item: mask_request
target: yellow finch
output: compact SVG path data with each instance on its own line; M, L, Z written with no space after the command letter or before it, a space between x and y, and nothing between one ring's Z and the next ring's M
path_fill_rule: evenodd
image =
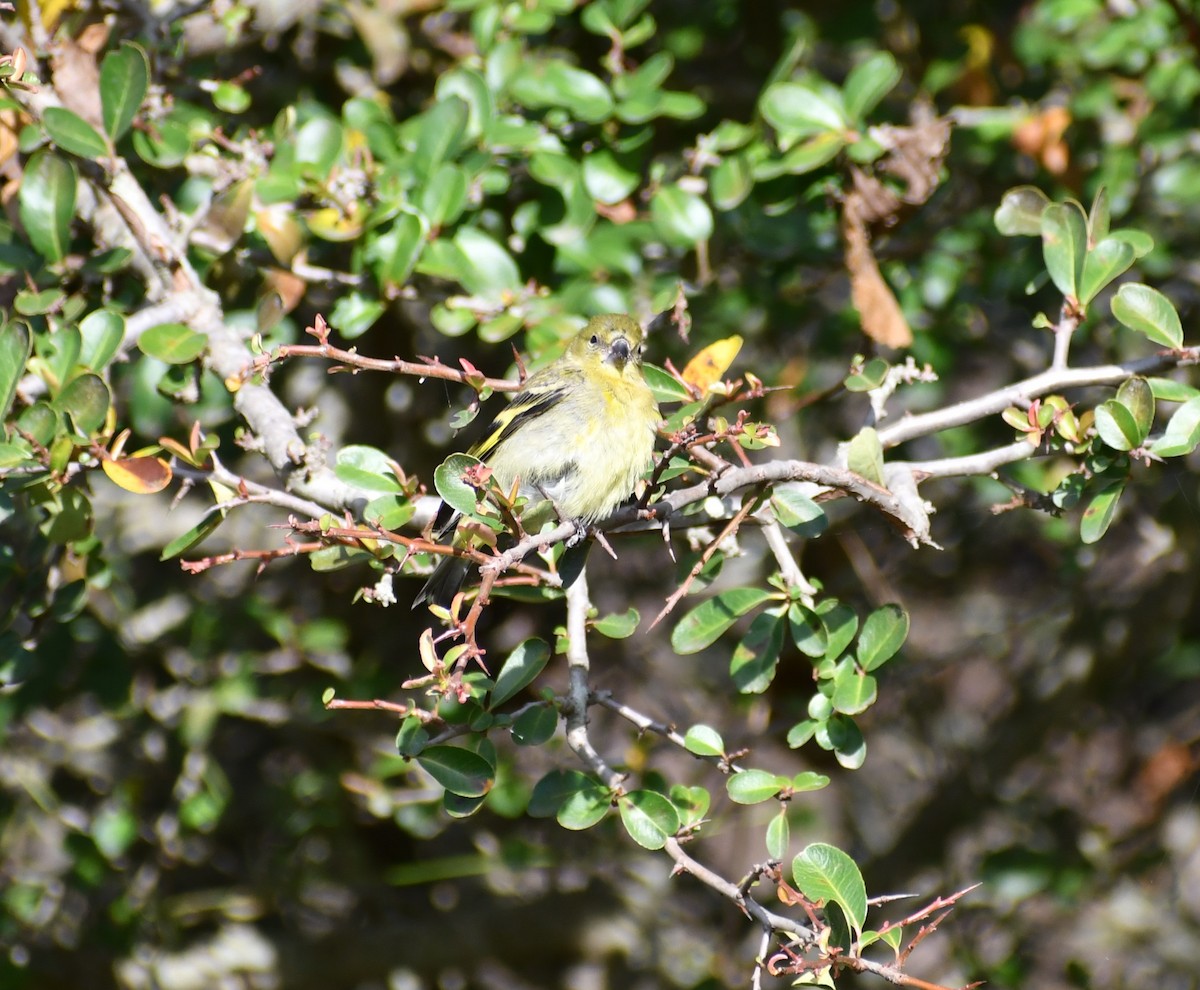
M657 404L642 372L643 331L637 322L628 316L611 314L593 317L571 341L562 357L531 376L511 404L497 415L485 438L468 452L489 466L496 481L507 492L517 485L519 494L534 502L549 499L563 517L587 526L606 518L629 496L651 459L659 416ZM448 605L460 587L471 565L464 558L445 556L414 601L413 608L427 601ZM461 517L455 512L436 533L442 543L457 529Z

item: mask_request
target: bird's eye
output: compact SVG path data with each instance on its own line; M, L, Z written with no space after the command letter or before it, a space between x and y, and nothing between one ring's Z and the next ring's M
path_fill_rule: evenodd
M593 334L590 339L590 344L594 346L598 344L599 340L597 335Z

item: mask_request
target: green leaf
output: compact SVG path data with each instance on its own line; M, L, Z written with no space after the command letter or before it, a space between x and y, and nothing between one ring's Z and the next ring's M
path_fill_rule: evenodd
M533 818L546 818L554 816L567 798L585 789L597 786L594 780L577 770L552 770L541 778L534 786L526 812Z
M797 139L825 131L844 131L848 125L845 111L836 95L804 83L788 81L772 84L763 92L760 102L760 111L768 122L779 132L782 146L791 144Z
M0 425L6 421L14 400L18 383L24 375L27 363L32 353L32 337L28 328L24 323L16 321L0 324ZM0 437L4 433L0 429Z
M836 903L842 908L847 920L858 933L865 923L867 908L865 884L857 866L848 855L835 847L825 843L812 843L794 858L792 866L793 879L797 888L811 901L822 903Z
M741 616L773 596L763 589L748 587L728 590L702 603L683 617L672 632L671 642L675 652L684 655L697 653L713 643Z
M1105 186L1100 186L1095 195L1088 217L1089 242L1098 245L1109 236L1111 213L1109 198Z
M212 103L220 110L230 114L242 114L251 106L251 99L249 94L243 86L229 81L220 81L211 92Z
M845 378L843 383L848 391L857 392L865 392L877 388L885 382L890 368L888 362L881 358L876 357L866 362L859 371L849 375Z
M90 160L98 160L108 157L110 153L109 147L103 136L81 117L73 112L62 107L51 107L46 109L43 119L47 132L58 147L71 154Z
M1005 236L1040 236L1042 232L1042 215L1050 204L1048 197L1038 188L1026 185L1009 189L1004 195L994 215L994 221L998 231Z
M38 151L28 160L18 191L19 213L21 222L33 246L48 262L55 263L60 261L68 254L70 229L75 212L78 177L73 164L49 151Z
M509 80L508 89L512 97L529 108L564 107L580 120L590 123L597 123L611 116L614 106L612 95L605 85L597 76L558 60L546 59L542 60L527 60Z
M363 516L365 520L386 530L395 531L404 526L415 515L416 507L407 497L396 494L385 494L372 499L363 510Z
M482 808L486 800L486 796L482 796L469 798L457 795L449 791L444 791L442 801L442 805L448 817L456 819L464 819L473 815Z
M558 713L554 706L548 704L536 706L526 710L514 720L511 729L512 738L516 744L526 746L543 744L554 736L558 722Z
M821 729L827 748L832 749L839 764L847 769L855 770L861 767L865 761L867 749L865 740L861 731L853 719L845 715L838 714L830 717Z
M909 631L909 616L901 606L896 604L887 604L872 612L865 621L859 638L857 653L860 665L867 671L875 670L892 657L904 643Z
M1138 446L1144 441L1152 425L1155 414L1155 399L1151 388L1147 380L1140 376L1133 376L1119 386L1115 400L1129 410L1136 425L1139 436Z
M875 702L877 695L877 680L860 669L852 657L846 657L837 665L833 680L833 692L831 699L834 709L844 714L858 714L866 710Z
M640 616L636 608L630 607L625 613L615 613L598 619L591 622L591 627L604 636L615 639L625 639L635 632L640 621Z
M711 802L711 796L705 788L700 786L687 787L682 785L673 785L670 790L669 797L679 813L682 827L690 827L703 821L708 812Z
M652 790L636 790L623 795L619 801L619 810L622 822L630 836L642 847L652 850L661 849L665 844L680 828L679 816L675 807L667 797Z
M680 402L691 402L691 396L684 384L660 367L646 363L643 367L643 375L654 393L656 400L661 403Z
M55 400L54 406L70 416L78 433L85 437L90 437L103 426L111 403L111 396L108 388L104 381L94 374L86 373L75 378L63 389Z
M1158 377L1151 377L1147 379L1150 385L1153 396L1159 402L1178 402L1183 403L1200 396L1200 389L1185 383L1173 379Z
M533 682L545 667L550 657L549 644L538 638L530 638L519 644L505 660L498 673L489 700L489 708L493 709L504 703Z
M734 209L746 199L754 185L753 173L748 159L744 155L736 154L722 160L713 170L709 178L711 194L714 205L720 210L727 211Z
M585 777L585 784L565 797L556 814L556 819L562 827L572 830L582 830L592 827L605 817L612 805L612 795L605 787Z
M477 753L461 747L445 745L426 747L416 758L417 762L436 781L449 792L465 797L481 797L490 790L494 782L495 770L491 763Z
M1144 335L1154 342L1166 347L1177 349L1182 346L1183 338L1182 328L1178 312L1168 298L1159 291L1140 283L1124 283L1113 297L1111 306L1114 317L1124 325Z
M441 100L423 114L412 161L415 172L420 178L427 178L433 175L440 165L455 154L463 141L469 116L468 103L458 95L451 95Z
M1079 302L1086 307L1098 293L1131 267L1135 259L1135 253L1131 244L1119 239L1110 237L1103 240L1087 253L1081 277L1079 289Z
M823 657L828 645L825 631L822 621L815 613L797 603L791 603L788 612L788 619L793 641L799 651L811 658Z
M650 216L659 235L668 245L679 248L689 248L711 236L713 229L713 217L710 209L700 196L686 191L676 185L664 185L657 190L650 203Z
M1142 231L1125 228L1116 230L1110 232L1109 237L1122 240L1129 244L1134 249L1135 258L1139 259L1150 253L1154 246L1154 240L1150 235Z
M371 239L366 250L366 258L379 282L386 288L399 288L406 284L421 255L428 232L428 225L423 218L409 212L401 212L388 231Z
M774 797L785 787L789 785L788 779L762 770L751 769L736 772L729 777L726 784L729 797L736 803L746 805L761 803Z
M824 132L807 139L793 146L780 158L766 160L755 165L753 174L756 180L766 180L787 174L794 175L806 174L817 169L833 160L846 147L846 140L840 132Z
M340 448L337 453L334 468L335 475L342 481L369 491L396 494L402 490L396 476L394 463L387 454L375 447L351 444Z
M789 783L791 790L796 793L803 793L823 789L829 785L831 779L827 776L813 771L804 771L795 775Z
M338 299L328 317L329 324L348 340L355 339L367 331L384 314L386 305L378 299L356 291L352 291L344 294Z
M1108 400L1095 408L1095 426L1100 437L1108 446L1121 451L1129 451L1139 446L1144 439L1132 414L1125 406L1115 400Z
M731 659L730 668L731 677L740 693L761 693L769 687L774 677L783 643L786 623L783 617L768 611L756 616L749 629L735 649Z
M1149 449L1158 456L1163 457L1183 456L1192 452L1200 443L1200 397L1194 397L1185 402L1171 417L1162 436L1158 437L1149 445ZM4 394L0 390L0 398Z
M439 230L458 220L467 204L469 192L469 180L465 171L457 165L444 162L430 177L421 193L420 200L421 213L428 221L429 228Z
M828 528L828 519L823 509L803 492L800 483L777 485L771 495L770 504L777 520L780 524L806 538L817 538Z
M582 175L584 186L590 196L596 201L610 205L623 201L636 189L640 181L640 175L621 166L611 151L601 150L585 157L582 166Z
M152 327L138 338L138 347L143 353L169 364L178 365L187 364L193 361L203 353L208 341L205 334L199 333L180 323L168 323Z
M474 227L464 227L456 232L453 242L462 254L466 266L458 272L458 278L469 292L478 295L496 297L506 292L518 290L522 282L520 273L513 258L504 248L488 235Z
M849 441L847 448L847 465L850 470L869 481L883 487L883 451L877 431L871 427L865 427Z
M895 59L889 52L875 52L852 69L843 86L843 96L847 118L854 121L862 121L895 86L901 80L901 71Z
M1092 498L1081 519L1080 530L1081 540L1086 544L1091 544L1100 540L1111 524L1121 495L1125 487L1125 479L1108 485Z
M218 511L213 511L198 523L170 542L164 547L160 554L159 561L166 561L188 551L201 542L221 525L225 517L223 513Z
M464 453L455 453L446 458L434 472L434 483L439 496L454 509L464 515L470 516L476 513L477 490L464 479L464 474L470 469L479 467L481 463L479 459Z
M773 859L781 860L786 856L790 841L790 831L786 807L782 807L769 823L766 831L766 848L769 856Z
M114 142L124 135L130 128L147 93L149 78L149 67L145 52L138 45L124 40L118 49L107 54L102 62L100 72L100 91L102 120L105 131Z
M723 739L715 729L703 724L698 724L689 728L684 738L685 749L698 756L707 757L724 756L725 746Z
M825 631L826 641L825 658L831 660L837 660L853 638L858 626L857 614L850 607L832 600L828 600L820 603L816 610Z
M1041 222L1044 261L1052 281L1064 296L1079 298L1079 287L1087 252L1087 235L1086 220L1080 206L1075 202L1051 203L1043 212Z
M79 325L81 341L80 363L91 370L98 372L104 369L115 355L124 339L125 331L125 322L123 316L110 310L96 310L83 319Z
M404 717L398 730L395 742L397 752L402 756L413 757L419 754L429 741L430 736L421 719L415 716Z

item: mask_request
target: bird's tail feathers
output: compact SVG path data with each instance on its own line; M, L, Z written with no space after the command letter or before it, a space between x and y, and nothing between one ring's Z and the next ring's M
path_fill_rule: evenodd
M464 558L453 556L445 556L439 562L434 571L413 601L412 608L415 609L427 602L448 608L464 582L470 568L470 562Z

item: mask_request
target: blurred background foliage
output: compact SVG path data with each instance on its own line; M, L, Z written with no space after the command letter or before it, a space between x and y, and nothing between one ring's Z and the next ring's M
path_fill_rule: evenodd
M101 313L132 314L151 299L136 247L102 254L104 214L47 209L112 143L153 201L167 201L203 282L218 292L230 324L262 331L267 345L297 341L318 312L365 354L467 358L491 376L512 369L511 341L535 365L590 312L659 313L686 287L692 337L663 333L649 343L652 360L682 365L700 346L736 333L746 340L736 366L778 386L754 412L777 427L786 454L825 462L863 420L863 399L843 392L818 403L865 347L849 292L839 215L853 163L868 171L883 152L867 125L905 125L934 113L954 122L939 186L875 241L875 253L913 331L911 353L941 376L908 392L911 408L934 408L1043 369L1051 341L1032 318L1058 306L1036 240L1000 238L991 218L1006 188L1026 182L1085 203L1106 187L1115 221L1155 237L1138 269L1193 323L1200 210L1200 17L1189 0L796 4L641 0L382 0L342 4L18 4L7 31L76 39L54 70L73 119L30 123L13 104L0 111L7 174L25 188L0 224L0 296L36 330L50 313L80 324L81 359L41 343L48 416L77 436L54 455L77 465L106 419L133 430L130 448L204 427L234 470L270 480L257 456L237 453L238 421L220 375L198 369L185 326L118 356ZM355 600L364 570L313 570L303 558L185 573L159 552L201 519L202 498L129 494L94 472L88 484L35 492L0 484L0 986L709 987L745 985L758 936L738 914L632 844L612 821L580 834L522 815L533 779L573 759L559 744L500 753L500 779L481 814L459 823L443 815L440 787L396 755L393 720L377 714L325 712L320 693L391 698L419 668L416 617ZM855 774L806 751L804 765L832 774L832 787L792 802L792 835L835 843L855 856L871 891L933 895L984 882L910 964L925 979L1033 987L1193 987L1200 968L1200 810L1195 799L1200 720L1196 465L1178 462L1138 474L1104 543L1082 546L1074 519L992 510L1009 492L989 480L931 482L939 551L909 549L877 514L834 505L829 533L805 550L805 571L861 610L898 600L912 613L912 636L862 723L870 756ZM681 726L704 721L769 765L796 765L782 735L812 693L807 667L783 667L767 694L735 696L727 674L728 646L681 658L642 634L593 643L595 685ZM289 360L271 384L334 452L349 443L380 447L428 485L474 393L468 388L404 377L327 375L323 362ZM658 611L673 564L650 537L592 565L591 592L601 612ZM86 86L71 104L65 66L116 50L111 77L137 78L136 57L122 38L148 53L150 87L134 127L111 95L89 115ZM760 821L718 802L705 838L708 859L735 878L763 856ZM592 731L624 764L697 780L695 761L598 713ZM483 635L496 657L534 633L552 642L562 609L493 608ZM235 511L195 555L271 545L279 511ZM1012 435L999 419L911 444L921 459L982 449ZM1076 339L1079 364L1131 356L1109 320L1092 317ZM770 567L752 534L728 555L723 581L754 582ZM69 392L54 369L79 359L105 388ZM1038 461L1015 472L1025 484L1048 489L1062 468ZM558 661L544 681L562 690Z

